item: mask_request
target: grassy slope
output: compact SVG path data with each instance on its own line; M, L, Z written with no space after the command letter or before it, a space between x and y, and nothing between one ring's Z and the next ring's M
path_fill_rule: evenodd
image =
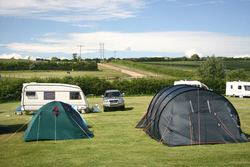
M25 123L31 119L33 115L20 115L22 116L13 115L13 111L21 104L19 102L0 104L0 124L5 125L9 125L12 129L11 133L0 135L0 166L79 166L250 166L250 143L209 145L174 147L170 148L159 143L147 136L140 130L133 128L145 113L152 96L130 97L125 96L126 106L126 110L122 111L82 114L95 136L91 139L56 141L23 142L22 136L26 128L23 128L10 139L6 141L11 135ZM242 124L242 130L250 137L250 129L246 125L250 126L250 115L249 110L250 106L249 99L229 98L237 110L240 116ZM94 98L93 104L98 104L102 111L102 98ZM91 106L92 99L88 99ZM8 117L9 111L12 116Z
M164 67L164 66L170 68L175 68L185 70L196 70L196 68L198 68L201 62L202 61L166 61L162 62L143 62L141 63L156 65ZM246 71L250 71L250 61L224 61L225 66L226 64L227 69L233 70L238 68L242 68L246 70Z

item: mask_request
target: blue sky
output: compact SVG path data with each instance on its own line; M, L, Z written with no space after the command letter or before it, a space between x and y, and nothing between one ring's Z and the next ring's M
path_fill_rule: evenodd
M80 49L79 45L84 45L81 49L81 58L100 58L100 43L104 43L105 52L103 57L108 58L116 56L116 58L145 57L152 57L156 56L171 57L190 56L196 53L201 56L211 56L242 57L250 57L250 0L75 0L71 1L65 0L0 0L0 58L9 58L13 57L26 59L28 57L34 59L39 57L44 59L54 57L72 59L72 54L76 53L80 56Z

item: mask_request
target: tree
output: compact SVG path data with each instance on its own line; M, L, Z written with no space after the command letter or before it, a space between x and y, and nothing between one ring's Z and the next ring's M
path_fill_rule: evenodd
M82 60L80 55L79 57L78 55L77 62L80 62Z
M198 68L197 67L196 74L202 78L224 78L225 76L225 66L222 59L214 56L214 55L211 57L207 57L206 61L202 62Z
M245 80L247 78L247 74L245 70L246 69L241 69L243 68L239 69L233 70L229 72L228 73L228 79L229 81L240 80Z
M199 60L200 58L198 54L194 54L191 56L191 60Z
M57 61L59 59L57 57L53 57L52 56L51 61Z
M76 62L77 62L77 53L73 53L73 61Z

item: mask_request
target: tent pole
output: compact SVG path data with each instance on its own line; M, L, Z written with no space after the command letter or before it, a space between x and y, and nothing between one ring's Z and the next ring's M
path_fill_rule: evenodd
M89 135L85 132L75 120L70 116L73 120L78 126L89 138L90 139L91 139Z
M38 127L37 140L37 144L38 142L39 135L40 123L40 117L41 115L39 113L39 120Z
M199 147L201 142L200 141L200 116L199 103L199 89L197 89L198 93L198 123L199 137Z
M56 115L55 117L55 143L56 141Z

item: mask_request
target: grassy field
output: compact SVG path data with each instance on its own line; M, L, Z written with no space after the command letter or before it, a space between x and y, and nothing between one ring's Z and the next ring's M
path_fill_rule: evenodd
M95 137L91 139L52 141L24 142L22 137L24 133L26 126L20 129L20 131L13 135L20 127L31 119L33 115L14 115L14 111L20 104L20 102L16 102L0 104L0 125L7 125L12 129L9 133L0 135L0 166L6 167L9 166L61 166L116 166L206 166L250 166L250 142L237 144L226 144L191 146L169 147L163 145L152 139L141 131L133 128L145 113L148 106L153 96L127 97L125 95L126 111L115 111L98 113L82 114L88 125L90 130L94 133ZM237 110L241 119L242 127L243 132L250 138L250 114L249 110L250 106L249 99L229 98ZM93 98L93 104L98 104L102 111L102 98ZM92 99L88 98L90 105L92 104Z
M142 62L146 64L156 65L164 67L177 69L186 70L196 70L196 68L198 68L201 62L202 61L164 61L160 62ZM250 71L250 61L224 61L225 66L226 64L227 69L233 70L238 68L242 68L246 70L246 71Z
M66 76L70 76L74 77L79 76L86 76L86 75L99 77L102 78L110 78L118 76L121 78L129 78L130 76L130 75L106 68L100 67L97 68L101 71L70 71L70 74L67 74L67 71L0 71L1 76L4 78L4 77L13 78L28 78L35 77L46 78L55 77L62 78Z
M0 57L0 62L3 63L11 63L19 61L28 62L26 61L30 61L32 60L24 59L1 59Z

